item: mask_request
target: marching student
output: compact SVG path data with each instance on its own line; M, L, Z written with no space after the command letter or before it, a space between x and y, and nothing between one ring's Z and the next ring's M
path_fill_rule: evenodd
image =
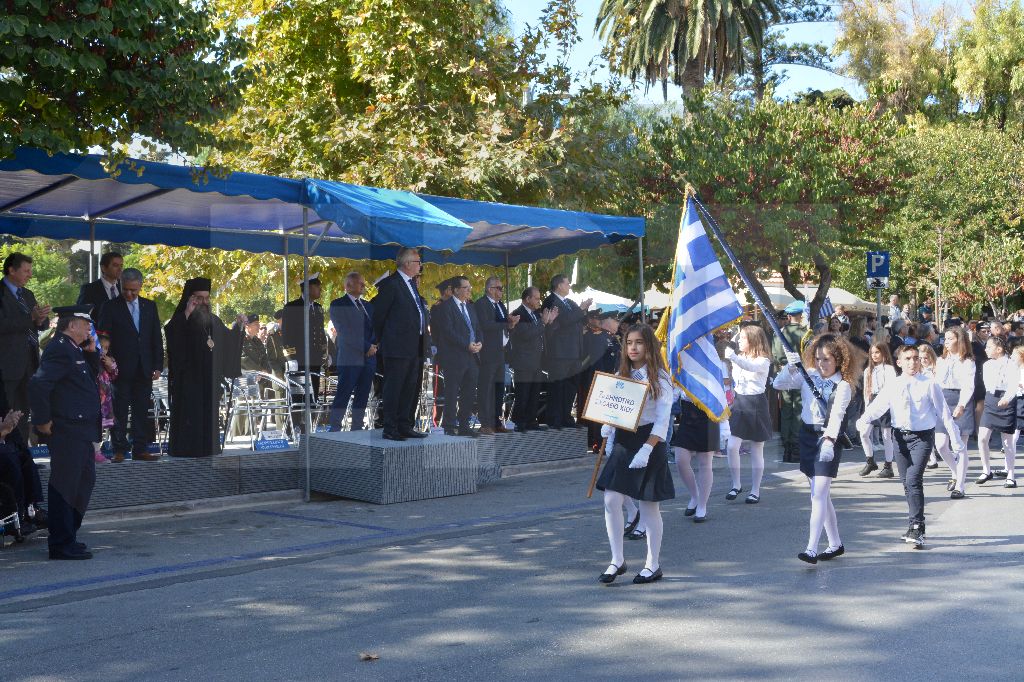
M990 464L990 449L989 442L993 431L1001 433L1004 456L1013 457L1009 453L1012 440L1012 435L1016 428L1016 391L1019 380L1019 369L1014 361L1009 357L1005 340L997 336L992 336L986 341L985 350L988 360L983 366L983 379L985 391L984 408L978 432L978 445L982 462L983 472L976 482L981 485L995 478L1007 478L1004 487L1016 488L1016 481L1008 474L1008 470L993 473Z
M925 539L924 493L923 482L924 469L935 441L936 426L942 424L954 450L961 454L964 448L958 429L947 406L939 384L921 374L917 347L903 345L897 351L897 363L903 374L883 388L856 424L860 430L870 421L877 418L886 410L890 411L896 449L896 459L908 504L910 528L900 539L919 548L923 546Z
M966 443L969 437L975 430L974 394L976 369L972 347L965 328L961 326L953 326L945 331L943 339L943 354L935 363L934 378L941 388L946 403L958 428L960 438ZM965 498L964 487L970 459L965 449L956 455L951 451L949 438L944 429L936 428L935 449L950 468L953 475L947 486L953 500Z
M681 406L677 427L673 432L671 443L675 456L677 470L691 496L684 513L686 517L693 516L694 523L703 523L707 517L707 507L713 483L713 455L720 447L720 425L713 421L702 411L681 390L677 389L676 396ZM699 466L699 472L695 472L693 466L695 460Z
M605 523L611 549L611 563L598 581L610 584L627 570L623 555L623 510L624 496L632 497L639 505L641 523L646 531L648 552L645 567L632 579L635 584L651 583L661 579L660 554L663 526L659 503L676 497L668 464L666 440L671 415L673 388L660 351L660 344L650 326L640 323L629 328L624 338L619 375L650 383L649 394L641 413L636 433L608 426L602 427L602 436L607 438L606 451L609 457L595 486L604 492Z
M921 368L920 373L927 378L935 380L935 371L937 363L937 355L933 347L923 339L916 344L918 349ZM926 469L937 469L940 456L937 447L933 447ZM941 426L937 424L936 431L937 437L941 430ZM930 330L930 325L922 325L929 327ZM933 337L934 332L930 332ZM951 470L956 466L954 465Z
M1024 346L1018 344L1011 353L1011 357L1018 369L1018 383L1016 389L1016 412L1015 429L1006 453L1007 484L1011 481L1015 482L1015 456L1017 443L1024 425Z
M897 373L893 365L888 342L884 340L879 340L872 344L868 356L868 363L863 374L863 388L866 404L870 404L884 386L897 378ZM879 468L873 456L871 433L873 425L880 428L885 461L882 470L876 475L881 478L890 478L894 476L892 468L894 453L890 414L886 413L867 425L865 429L859 431L862 445L867 460L859 475L866 476Z
M731 362L733 386L736 396L731 408L730 427L727 454L732 480L732 487L726 496L726 500L733 500L742 492L741 475L740 448L744 442L749 444L752 482L750 493L744 501L748 504L758 504L760 495L760 487L764 469L763 447L773 431L766 391L766 385L771 364L768 342L762 328L751 323L740 327L738 335L739 354L730 345L725 348L725 358Z
M837 474L842 452L838 437L846 431L847 411L853 396L853 386L859 371L851 345L841 337L831 334L823 334L812 341L806 352L803 362L815 368L807 370L819 392L827 402L826 407L815 397L795 366L802 358L795 352L787 353L788 367L776 376L773 385L776 389L802 389L802 425L800 433L800 471L807 476L811 490L811 510L807 548L797 556L800 560L813 564L835 558L846 552L840 537L836 512L830 496L831 483ZM823 528L829 541L827 549L819 554L817 550Z

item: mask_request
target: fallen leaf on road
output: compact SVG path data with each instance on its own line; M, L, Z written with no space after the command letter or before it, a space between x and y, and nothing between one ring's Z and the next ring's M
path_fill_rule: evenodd
M364 662L380 660L380 656L376 654L372 653L364 652L359 653L359 659Z

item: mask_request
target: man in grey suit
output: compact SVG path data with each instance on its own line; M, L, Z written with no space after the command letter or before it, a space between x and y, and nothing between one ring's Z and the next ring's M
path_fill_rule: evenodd
M39 366L39 333L48 329L50 306L39 306L31 290L25 288L32 276L32 257L18 252L12 252L3 262L3 284L0 288L0 371L3 377L3 386L9 407L27 414L29 410L28 391L28 381ZM17 425L25 439L29 437L29 419L24 419Z

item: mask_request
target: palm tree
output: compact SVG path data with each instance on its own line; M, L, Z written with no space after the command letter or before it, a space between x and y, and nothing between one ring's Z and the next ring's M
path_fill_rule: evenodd
M635 80L642 74L648 85L661 82L665 89L669 81L681 86L687 95L703 87L706 75L711 74L717 84L731 74L743 74L745 67L743 41L746 37L759 50L770 19L777 19L779 12L776 0L602 0L597 22L597 31L608 47L614 70Z

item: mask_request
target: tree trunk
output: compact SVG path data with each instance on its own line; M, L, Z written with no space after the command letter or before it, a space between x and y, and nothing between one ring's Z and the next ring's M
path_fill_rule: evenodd
M693 97L705 86L705 77L703 68L698 60L689 60L685 66L682 75L682 81L681 86L683 90L684 97Z
M823 255L819 253L814 256L813 260L815 267L819 274L819 283L814 296L810 303L810 314L808 320L808 327L813 330L814 324L819 318L820 311L832 283L832 276L831 269Z
M764 50L756 47L752 50L751 71L755 102L760 103L764 98L766 86L765 77Z
M785 290L797 300L805 300L804 294L798 289L793 277L792 271L790 268L790 253L787 251L783 251L780 264L780 272Z

